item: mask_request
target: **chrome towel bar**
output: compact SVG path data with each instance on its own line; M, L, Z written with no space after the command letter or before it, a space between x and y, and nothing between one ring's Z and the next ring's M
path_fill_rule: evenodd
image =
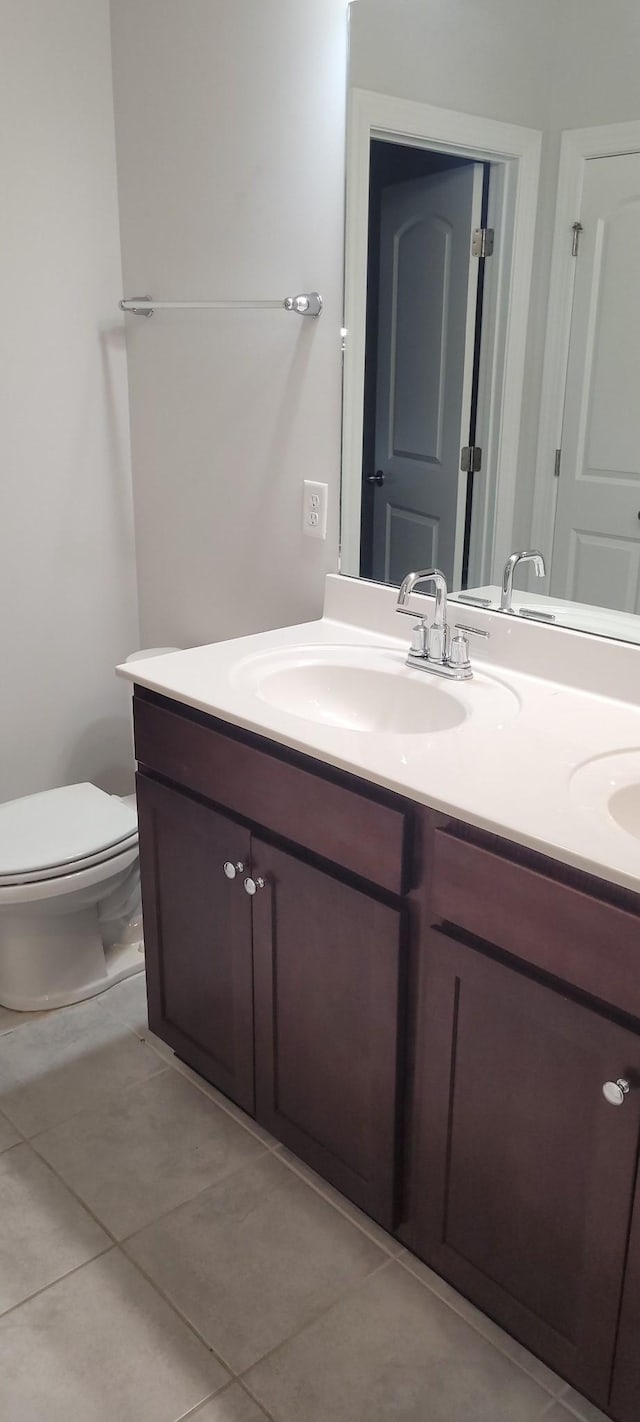
M119 304L121 310L132 315L148 317L153 315L154 310L169 309L208 309L243 310L277 309L291 311L303 316L319 317L323 307L323 300L318 292L309 292L278 300L223 300L201 301L157 301L149 296L122 299Z

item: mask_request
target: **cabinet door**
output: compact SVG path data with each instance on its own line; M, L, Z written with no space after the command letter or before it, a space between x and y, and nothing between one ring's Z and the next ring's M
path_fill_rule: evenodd
M402 920L400 911L289 855L253 839L254 870L267 882L253 899L257 1117L292 1150L385 1226L392 1225L395 1180L398 1029Z
M250 833L225 817L181 793L138 774L137 785L145 947L150 1027L186 1062L250 1113L254 1108L253 1059L253 992L250 900L243 891L243 874L230 881L222 869L225 862L249 864Z
M631 1033L509 967L434 931L425 946L421 972L415 1096L416 1159L412 1190L415 1251L483 1309L601 1406L607 1405L630 1214L639 1130L640 1091L633 1089L620 1107L609 1105L601 1092L605 1080L623 1078L640 1083L640 1040Z
M613 1416L621 1422L637 1422L640 1415L640 1348L639 1344L640 1322L640 1172L636 1186L635 1202L629 1244L614 1370L610 1409Z

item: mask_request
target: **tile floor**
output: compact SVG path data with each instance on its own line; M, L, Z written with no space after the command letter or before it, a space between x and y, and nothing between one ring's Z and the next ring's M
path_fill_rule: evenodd
M263 1422L537 1422L598 1422L602 1415L181 1063L147 1030L143 977L138 976L83 1005L26 1018L0 1008L0 1417L6 1422Z

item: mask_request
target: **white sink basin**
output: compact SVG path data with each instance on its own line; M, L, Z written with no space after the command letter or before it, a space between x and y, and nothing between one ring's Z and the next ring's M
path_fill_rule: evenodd
M640 841L640 749L632 748L594 758L577 767L571 778L570 789L573 800L593 818L597 817L602 822L613 824Z
M640 839L640 783L636 782L619 788L610 796L608 804L609 813L616 823L629 833Z
M498 725L517 714L520 704L517 695L496 679L480 675L467 682L448 681L433 674L405 667L405 654L386 648L354 646L300 646L245 659L231 671L232 683L251 692L264 703L295 717L336 728L370 734L421 735L454 730L471 717Z

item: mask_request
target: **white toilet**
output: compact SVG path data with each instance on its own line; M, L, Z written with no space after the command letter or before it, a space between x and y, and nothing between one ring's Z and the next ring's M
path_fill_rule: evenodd
M105 793L90 782L56 788L0 804L0 1006L19 1011L36 1011L69 1005L98 994L115 983L144 969L136 801L135 794L121 798ZM159 657L178 651L176 647L158 647L130 653L128 661Z
M0 1005L19 1011L40 1010L82 1001L143 968L136 809L134 795L121 800L87 783L48 790L0 805Z

